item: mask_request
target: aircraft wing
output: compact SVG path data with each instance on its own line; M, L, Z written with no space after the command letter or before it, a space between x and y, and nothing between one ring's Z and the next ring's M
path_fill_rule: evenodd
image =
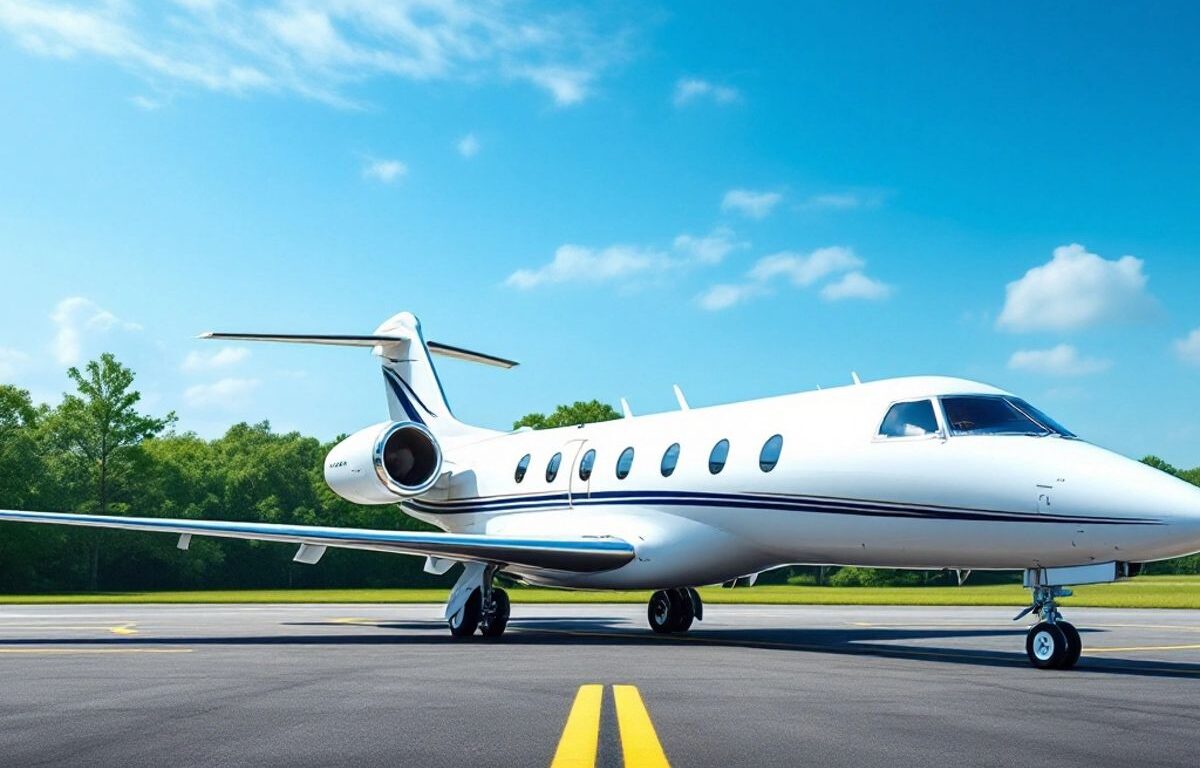
M6 510L0 510L0 521L6 521L118 529L293 543L302 546L296 557L297 561L315 563L327 547L367 550L438 557L452 560L485 562L575 572L592 572L613 569L633 560L635 551L631 543L612 537L544 538L345 528L222 521L128 517Z

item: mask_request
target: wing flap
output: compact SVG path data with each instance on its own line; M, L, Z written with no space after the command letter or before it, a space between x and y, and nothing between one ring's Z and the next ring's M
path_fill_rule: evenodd
M217 537L282 542L305 545L377 551L502 564L574 572L594 572L616 568L634 559L635 551L631 544L615 537L545 538L378 530L313 526L300 526L246 522L127 517L7 510L0 510L0 521L93 527Z

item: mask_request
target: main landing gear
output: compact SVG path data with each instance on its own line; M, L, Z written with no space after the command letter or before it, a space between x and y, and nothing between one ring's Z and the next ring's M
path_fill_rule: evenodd
M1056 598L1070 596L1072 592L1063 586L1032 586L1033 605L1018 614L1014 621L1035 612L1041 620L1028 631L1025 646L1029 661L1038 669L1070 669L1078 662L1082 649L1081 639L1078 631L1072 624L1063 620L1056 603Z
M689 629L694 620L702 620L703 604L700 596L695 589L689 587L656 591L650 598L647 610L648 621L652 630L657 633L683 633Z
M446 620L452 636L459 639L471 637L478 630L484 638L498 638L503 635L510 617L510 601L506 590L492 585L497 568L476 563L469 563L452 591L446 607Z

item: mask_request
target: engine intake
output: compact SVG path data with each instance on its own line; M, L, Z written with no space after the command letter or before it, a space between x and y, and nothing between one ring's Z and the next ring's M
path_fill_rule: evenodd
M387 504L422 494L429 490L439 477L442 463L442 452L436 440L425 426L412 422L384 422L357 432L341 442L330 451L325 462L325 479L332 490L343 498L358 504Z

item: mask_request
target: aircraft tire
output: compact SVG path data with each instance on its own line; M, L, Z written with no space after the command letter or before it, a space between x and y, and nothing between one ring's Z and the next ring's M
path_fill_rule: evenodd
M1066 639L1067 645L1067 650L1059 667L1061 669L1070 669L1074 667L1079 660L1082 650L1082 644L1080 635L1077 629L1071 624L1060 620L1056 625L1063 633Z
M672 614L674 618L670 631L674 633L684 633L689 629L695 619L694 605L690 595L683 589L669 590L669 596Z
M652 595L648 603L647 614L649 623L652 630L657 633L664 634L673 632L676 621L676 612L670 590L659 590Z
M500 638L504 633L510 616L511 608L510 598L505 590L495 587L492 591L493 605L493 615L482 624L481 633L485 638Z
M1047 622L1040 622L1030 629L1026 641L1026 651L1031 664L1040 669L1060 669L1068 651L1067 637L1058 625Z
M448 619L448 624L452 636L458 639L470 637L478 628L481 616L481 597L479 589L475 589L459 611Z

